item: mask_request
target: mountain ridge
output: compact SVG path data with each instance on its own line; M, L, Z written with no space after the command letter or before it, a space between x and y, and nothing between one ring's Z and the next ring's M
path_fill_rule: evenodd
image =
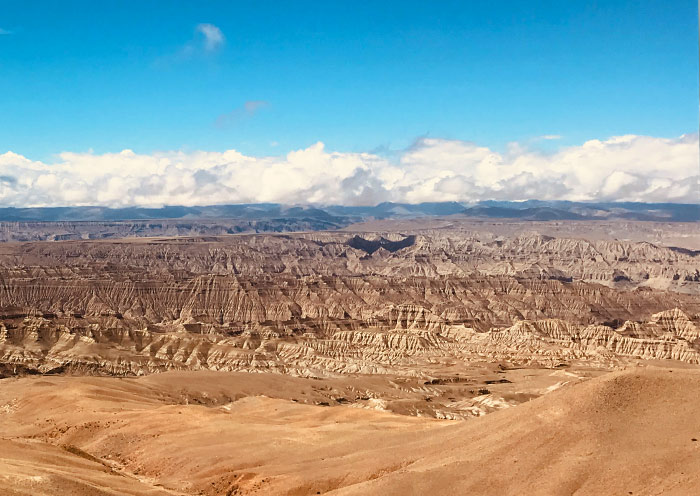
M700 205L696 204L613 202L581 202L528 200L521 202L508 201L452 202L427 202L414 204L386 202L371 206L313 205L286 205L273 203L190 206L169 205L157 208L139 207L122 207L116 208L100 206L50 207L0 207L0 222L117 221L172 219L190 220L229 219L267 220L276 219L312 219L338 225L349 224L360 220L461 215L472 217L499 218L515 218L523 220L606 220L618 218L630 220L688 222L700 221Z

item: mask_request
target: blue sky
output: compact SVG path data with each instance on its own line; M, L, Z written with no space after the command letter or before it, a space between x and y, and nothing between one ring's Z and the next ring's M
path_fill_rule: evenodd
M34 160L50 161L61 151L106 153L129 149L145 154L160 150L237 150L253 156L279 155L323 141L328 150L385 152L404 149L422 137L471 141L498 151L511 141L528 142L543 134L563 137L537 146L578 145L589 139L628 134L670 137L696 132L698 124L698 40L696 1L588 1L294 2L0 1L0 6L0 87L0 153L10 150ZM222 39L205 37L203 23L219 29Z

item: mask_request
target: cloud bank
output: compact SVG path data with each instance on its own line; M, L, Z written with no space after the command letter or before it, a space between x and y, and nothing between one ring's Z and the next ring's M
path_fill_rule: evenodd
M698 202L698 134L672 139L630 135L595 140L547 154L512 144L502 153L469 142L429 138L421 139L393 159L370 153L349 153L329 151L320 143L276 157L251 157L232 150L221 152L162 152L150 154L137 154L130 150L104 154L63 152L56 163L47 164L10 152L0 155L0 205L18 207L100 205L115 207L131 206L198 205L267 202L294 204L321 204L371 205L384 201L417 203L427 201L471 201L489 199L519 200L530 199L588 201Z

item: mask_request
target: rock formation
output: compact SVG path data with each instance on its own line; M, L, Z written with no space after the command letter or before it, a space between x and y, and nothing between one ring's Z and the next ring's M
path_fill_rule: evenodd
M174 369L248 371L263 370L303 376L319 376L336 373L429 375L434 361L497 360L549 366L578 359L607 366L629 359L667 359L699 363L698 318L700 311L700 257L692 252L640 242L594 241L523 233L506 238L489 232L447 231L426 230L412 234L320 232L304 234L0 244L0 362L4 374L69 370L100 374L137 375Z

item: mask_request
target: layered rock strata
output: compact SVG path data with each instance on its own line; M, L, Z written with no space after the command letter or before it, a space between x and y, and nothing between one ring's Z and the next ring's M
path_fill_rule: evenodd
M630 359L669 359L698 364L698 316L700 312L700 266L696 252L641 243L553 238L532 233L506 238L488 233L441 230L416 233L322 233L46 243L5 244L0 246L0 360L3 375L67 370L108 374L141 374L173 369L264 370L309 376L337 373L384 373L425 376L438 367L473 360L507 360L514 363L554 366L563 361L583 360L603 366Z

